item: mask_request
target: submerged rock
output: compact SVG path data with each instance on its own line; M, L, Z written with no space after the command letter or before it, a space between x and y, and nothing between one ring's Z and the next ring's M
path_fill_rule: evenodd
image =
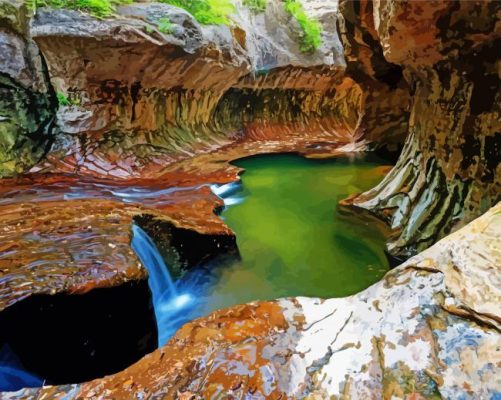
M481 217L387 274L383 280L355 296L339 299L292 298L233 307L187 324L165 346L118 374L82 384L23 391L4 395L4 399L21 399L36 395L54 398L211 398L221 396L256 398L429 398L493 398L501 389L498 381L500 357L499 350L501 316L499 307L500 291L497 282L482 279L487 273L491 276L498 274L501 263L501 203ZM473 286L466 281L478 283Z

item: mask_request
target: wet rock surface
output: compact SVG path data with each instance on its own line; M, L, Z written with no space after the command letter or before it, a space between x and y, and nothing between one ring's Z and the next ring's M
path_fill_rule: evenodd
M130 247L131 225L135 219L152 221L153 236L166 235L170 229L174 243L163 243L174 249L176 267L190 267L205 258L214 256L223 251L231 252L235 250L233 234L212 211L222 203L206 185L170 188L151 182L147 186L129 183L121 187L105 181L77 180L71 177L55 176L52 182L45 177L41 180L25 178L23 187L20 180L13 181L14 186L10 187L6 184L2 188L0 237L3 244L0 248L0 305L2 309L30 295L39 293L54 294L59 292L82 293L98 287L115 286L130 280L145 279L147 275L145 270ZM196 242L207 243L195 252L188 249L178 252L175 248L185 241L180 235L191 237L192 246L196 247ZM158 224L164 226L160 230L153 227Z
M98 286L112 286L131 279L145 277L146 273L141 267L130 247L129 229L134 213L139 211L136 207L124 206L117 202L109 201L76 200L71 202L61 201L51 201L36 203L17 203L12 206L2 206L2 251L0 259L1 280L0 289L1 309L30 295L38 293L53 294L60 291L75 292L84 292Z
M344 398L366 397L427 398L492 398L500 389L496 377L499 372L499 299L501 294L495 280L482 289L462 288L465 276L474 282L487 274L498 274L500 264L501 205L497 205L483 216L387 274L383 280L357 295L342 299L293 298L234 307L186 324L168 344L119 374L80 385L52 387L3 395L5 399L28 398L32 396L103 398L157 397L164 398L210 398L222 395L256 398L326 398L333 396Z

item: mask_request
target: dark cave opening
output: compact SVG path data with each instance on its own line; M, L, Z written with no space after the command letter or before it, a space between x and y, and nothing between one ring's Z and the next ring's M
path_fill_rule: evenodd
M148 284L146 280L129 282L116 287L96 289L84 294L76 294L34 295L11 306L0 314L0 391L10 391L29 386L40 386L44 384L62 384L83 382L121 371L147 354L156 349L158 333Z

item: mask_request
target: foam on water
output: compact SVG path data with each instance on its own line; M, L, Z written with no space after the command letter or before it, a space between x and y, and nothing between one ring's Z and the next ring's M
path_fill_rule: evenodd
M138 226L134 224L132 226L133 237L131 245L141 261L143 265L147 268L149 276L148 282L151 290L153 303L157 325L159 346L162 346L183 323L187 321L186 316L186 308L193 303L192 296L188 293L179 293L171 276L169 270L155 244L146 232Z
M240 181L236 181L221 185L214 184L210 186L211 191L217 196L223 200L226 207L242 203L245 198L235 195L242 190L242 186Z

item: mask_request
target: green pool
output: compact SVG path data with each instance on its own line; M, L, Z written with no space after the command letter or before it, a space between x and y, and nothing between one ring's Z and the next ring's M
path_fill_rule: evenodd
M240 199L241 203L230 206L220 215L235 232L241 255L241 261L211 266L211 279L204 279L204 289L198 292L203 297L204 313L217 309L254 300L264 300L287 296L336 297L350 295L362 290L379 280L389 268L384 252L385 235L372 224L359 218L343 216L337 210L337 202L351 194L369 189L378 183L383 177L381 161L373 157L356 159L340 158L326 161L310 160L294 155L269 155L244 159L233 163L246 170L242 177L242 189L229 199Z

